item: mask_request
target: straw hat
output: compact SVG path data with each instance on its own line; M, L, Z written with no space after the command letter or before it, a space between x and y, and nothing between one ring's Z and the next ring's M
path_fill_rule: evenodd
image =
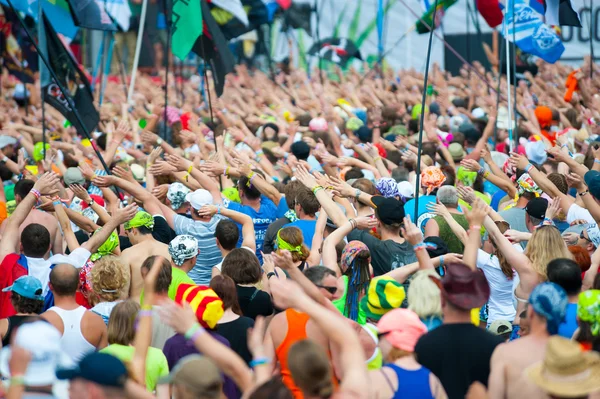
M572 398L585 396L600 389L600 356L594 352L582 352L580 344L558 336L554 336L549 339L543 361L533 365L526 370L528 378L547 393L557 397Z

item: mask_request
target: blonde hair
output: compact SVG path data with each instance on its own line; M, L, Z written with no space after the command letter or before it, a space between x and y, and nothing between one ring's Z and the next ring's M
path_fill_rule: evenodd
M394 362L399 359L407 356L411 356L415 354L414 353L403 350L393 347L390 351L386 357L385 362L389 363Z
M332 369L329 358L327 356L324 349L318 344L308 339L304 339L293 344L290 349L288 355L288 366L295 384L299 387L306 396L315 396L319 398L329 398L334 392Z
M432 316L442 316L441 297L441 292L439 288L430 278L431 277L439 279L439 275L434 270L421 270L415 274L410 283L407 294L408 304L408 308L416 313L420 318L424 318Z
M572 255L560 234L559 230L553 226L541 226L534 231L524 253L528 258L537 274L545 281L547 280L547 264L553 260L560 258L573 259Z
M304 240L302 232L299 228L291 226L283 228L279 231L279 235L282 240L294 247L301 246L300 252L291 252L293 262L306 261L310 255L310 251L306 245L304 244ZM279 249L277 252L279 253Z
M109 255L103 257L96 262L91 270L91 286L98 302L113 302L122 298L129 279L129 272L125 265L121 262L119 257Z

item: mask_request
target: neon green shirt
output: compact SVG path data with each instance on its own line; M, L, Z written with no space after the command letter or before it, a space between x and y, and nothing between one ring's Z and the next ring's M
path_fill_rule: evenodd
M342 278L344 282L345 289L343 295L339 299L332 301L333 305L346 317L348 317L348 313L345 310L346 301L349 281L348 277L344 275ZM358 311L358 316L356 322L360 325L364 325L366 322L366 316L360 307L359 303L357 303Z
M195 283L185 272L180 269L176 267L172 267L172 280L168 290L168 296L171 300L175 300L176 293L179 285L184 284L190 284L195 285ZM140 298L140 303L143 303L144 295L144 291L142 290Z
M153 392L156 388L158 381L169 374L169 368L167 360L162 351L156 348L150 347L148 349L146 364L146 373L145 377L147 390ZM126 346L118 344L112 344L100 351L101 353L105 353L116 357L123 362L131 362L133 359L135 348L132 346Z

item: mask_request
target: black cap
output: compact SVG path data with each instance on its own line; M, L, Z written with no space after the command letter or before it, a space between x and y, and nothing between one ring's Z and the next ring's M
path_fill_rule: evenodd
M127 369L121 360L111 355L97 352L93 352L83 358L75 368L71 369L59 369L56 373L57 378L65 380L71 380L79 378L107 387L111 387L124 388L128 376Z
M379 220L384 224L389 225L402 223L405 216L404 206L402 202L394 198L386 198L382 196L373 196L371 200L376 208L376 214Z
M596 199L600 199L600 172L593 170L589 170L584 176L584 180L588 188L591 195Z
M294 143L293 143L291 147L291 151L294 156L299 160L306 160L310 154L310 148L308 144L303 141L298 141Z
M367 143L372 141L372 130L368 128L369 127L363 125L355 131L355 135L358 137L361 142L366 143Z
M544 219L546 211L548 207L548 201L544 198L538 197L530 200L525 208L526 213L530 216L539 219Z

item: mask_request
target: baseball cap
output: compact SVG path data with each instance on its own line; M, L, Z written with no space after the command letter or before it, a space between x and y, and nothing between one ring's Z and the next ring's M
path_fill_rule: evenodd
M69 167L65 172L63 176L64 182L66 186L72 185L73 184L77 184L81 185L85 184L86 181L81 172L77 167Z
M417 314L411 310L407 309L399 308L390 311L383 315L377 325L378 334L383 336L396 348L410 352L414 352L415 346L421 336L427 333L427 328L419 318Z
M398 183L397 184L400 195L407 199L412 199L414 196L414 185L407 181L403 181Z
M376 208L376 215L379 220L383 223L387 225L402 223L405 216L404 206L402 202L396 199L392 198L387 198L380 196L374 196L371 200Z
M36 300L44 300L42 284L37 278L29 275L24 275L15 280L13 284L3 289L2 292L14 292L18 294L23 297Z
M567 295L564 289L555 283L546 282L540 284L535 287L529 297L529 303L532 307L535 313L545 318L547 323L547 330L550 335L557 334L559 326L565 318L568 301Z
M594 224L586 224L585 227L589 239L596 248L600 248L600 230L597 225L598 224L592 223Z
M593 170L589 170L584 176L584 180L589 190L590 194L596 198L600 198L600 172Z
M539 219L544 219L546 211L548 207L548 202L545 198L539 197L533 199L529 201L525 208L526 213L530 216Z
M221 372L212 360L204 356L194 354L186 356L180 360L168 376L159 381L160 384L168 384L183 385L194 394L195 397L212 398L219 398L222 390L222 383Z
M170 184L167 193L167 198L171 203L171 209L175 210L179 209L186 201L186 196L191 192L188 188L181 183L177 182Z
M511 333L513 329L512 324L510 321L502 320L494 320L496 321L492 322L489 328L489 331L496 335L500 335L508 333Z
M121 360L111 355L97 352L94 352L82 358L77 366L69 369L61 369L57 370L56 374L59 379L67 380L71 380L80 378L97 384L103 386L120 388L124 387L128 377L127 369Z
M204 205L213 205L213 198L211 194L208 190L203 189L199 189L189 193L185 197L185 201L190 203L193 208L197 210L201 209Z
M10 145L13 145L17 143L17 140L13 137L5 135L0 135L0 149L1 149Z
M169 253L173 261L177 266L181 266L186 260L190 259L199 254L198 249L198 242L193 236L187 235L178 235L169 243L168 248Z
M17 331L14 340L14 345L22 348L31 353L31 359L24 376L24 384L27 386L41 386L52 385L56 380L55 370L59 367L72 367L73 363L67 354L63 352L60 342L61 338L61 334L56 328L46 321L34 321L34 322L22 324ZM0 373L5 377L10 377L9 361L11 357L11 346L6 346L0 352Z

